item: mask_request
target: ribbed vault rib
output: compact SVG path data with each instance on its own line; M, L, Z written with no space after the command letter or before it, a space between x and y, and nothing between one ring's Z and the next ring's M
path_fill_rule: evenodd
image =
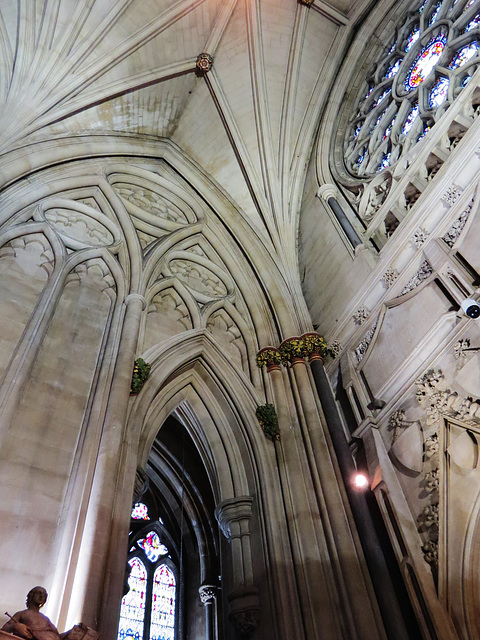
M272 218L268 215L269 207L259 183L257 174L232 113L230 106L213 69L205 77L207 85L225 129L227 135L244 177L247 187L254 202L258 213L270 238L274 245L278 245L278 236Z
M268 215L272 220L281 243L276 213L280 213L279 193L276 166L272 144L272 135L270 119L268 113L268 96L266 88L261 25L260 4L257 0L246 0L247 36L250 60L250 69L252 92L257 128L257 134L263 183L266 197L269 207Z

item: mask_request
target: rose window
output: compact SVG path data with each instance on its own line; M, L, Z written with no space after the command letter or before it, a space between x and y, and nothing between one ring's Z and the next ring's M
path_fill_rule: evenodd
M392 166L410 149L427 134L468 83L480 63L480 0L428 0L421 2L416 1L397 28L395 38L386 46L382 55L366 78L353 111L356 115L348 122L344 144L344 153L346 169L350 175L361 179L370 178Z

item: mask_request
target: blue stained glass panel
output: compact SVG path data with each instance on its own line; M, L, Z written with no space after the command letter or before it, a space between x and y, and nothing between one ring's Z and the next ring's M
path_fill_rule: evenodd
M386 78L390 78L394 76L397 72L399 68L401 63L401 59L398 59L395 63L391 64L387 69L386 75L385 76Z
M464 30L464 34L465 33L474 29L478 27L480 22L480 14L474 17L474 19L468 23Z
M420 32L419 28L415 28L410 34L408 37L407 42L405 49L407 52L412 48L413 44L417 41L420 36Z
M131 567L131 572L128 581L130 589L128 593L122 599L119 625L118 636L118 640L142 640L143 636L146 594L147 573L145 567L139 558L133 558L128 562Z
M391 152L389 152L385 154L380 162L379 166L379 170L385 168L390 165Z
M415 104L410 111L405 121L404 125L402 129L402 133L406 135L411 129L415 120L417 117L419 113L419 108L418 104Z
M449 79L441 77L437 79L432 88L430 92L429 99L429 103L431 107L435 108L440 106L444 101L448 93L449 83Z
M372 108L376 107L379 103L391 93L391 88L389 88L386 90L379 96L377 98L374 102Z
M434 11L431 16L429 22L430 25L434 23L437 18L441 8L442 4L442 2L437 2L437 4Z
M449 69L456 69L466 63L470 59L478 53L479 47L478 42L473 42L459 50L455 55L450 62L448 66Z
M174 573L165 565L161 565L155 570L152 594L151 624L150 631L150 640L174 640L175 626L175 613L176 583Z

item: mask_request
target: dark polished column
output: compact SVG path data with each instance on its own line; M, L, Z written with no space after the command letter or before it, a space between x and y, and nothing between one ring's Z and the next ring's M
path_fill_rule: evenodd
M350 221L347 217L342 207L336 197L336 188L332 185L323 185L318 191L317 195L326 202L331 209L342 229L346 235L352 246L354 248L363 243Z
M310 357L310 364L315 384L325 417L347 493L375 592L389 640L409 640L409 636L385 559L364 494L354 489L350 480L354 476L356 469L329 382L324 369L322 356L313 353Z

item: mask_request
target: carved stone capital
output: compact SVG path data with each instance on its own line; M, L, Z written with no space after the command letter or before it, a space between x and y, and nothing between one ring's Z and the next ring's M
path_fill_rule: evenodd
M338 198L338 189L334 185L330 184L321 185L317 191L317 197L323 200L327 203L330 198ZM302 2L302 4L307 4L307 2ZM313 4L313 0L309 4Z
M256 629L258 623L260 607L259 608L258 590L253 586L243 586L233 591L228 594L229 612L228 618L234 627L239 638L247 638L251 636Z
M229 615L229 618L235 629L239 638L249 638L254 632L258 624L258 618L259 610L249 610L247 611L240 611Z
M260 350L257 355L256 360L257 366L261 368L264 366L267 366L267 372L277 369L279 370L282 359L279 350L274 347L269 346Z
M234 538L240 537L244 535L249 535L249 521L252 515L252 508L253 498L249 496L243 496L235 498L228 499L219 504L215 510L215 516L223 533L229 542Z
M201 603L205 606L214 602L216 598L217 587L214 585L210 585L206 584L199 587L199 596Z

